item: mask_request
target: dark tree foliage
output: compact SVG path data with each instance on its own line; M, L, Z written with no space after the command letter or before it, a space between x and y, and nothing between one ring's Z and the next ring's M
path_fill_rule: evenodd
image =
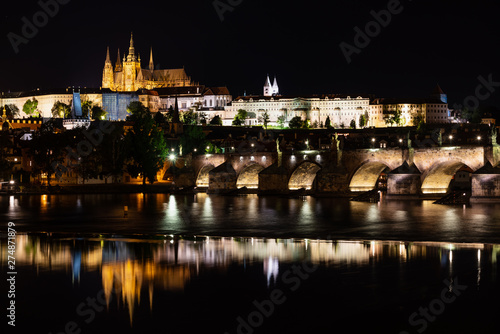
M125 136L125 144L128 150L127 171L134 177L141 175L143 180L144 185L147 179L150 184L154 183L158 171L162 169L165 160L167 155L167 150L163 132L154 121L148 108L139 102L131 102L127 109L131 115L129 118L134 124Z

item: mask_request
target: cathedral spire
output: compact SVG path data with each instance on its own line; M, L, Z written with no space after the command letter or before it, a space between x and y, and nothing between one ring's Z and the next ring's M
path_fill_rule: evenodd
M271 94L274 95L279 95L279 87L278 87L276 75L274 76L274 80L271 90Z
M136 59L135 54L135 50L133 40L133 33L131 33L131 36L129 49L129 53L127 57L127 61L135 61Z
M152 48L151 46L150 56L149 67L150 71L154 71L153 53Z
M263 91L265 97L266 96L270 96L272 95L271 90L271 84L269 76L269 74L267 74L267 76Z
M108 64L106 63L111 63L109 51L109 45L107 48L107 53L105 63Z
M118 49L117 55L117 59L115 67L115 72L121 72L123 68L122 69L122 65L120 57L120 50Z

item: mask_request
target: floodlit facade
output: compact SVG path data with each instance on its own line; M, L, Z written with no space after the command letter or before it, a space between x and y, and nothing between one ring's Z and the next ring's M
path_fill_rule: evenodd
M110 56L108 47L102 79L102 87L111 89L112 91L125 92L134 92L140 89L146 89L150 90L155 88L168 87L183 87L195 85L187 75L184 68L178 69L155 69L153 59L153 49L150 50L150 58L148 68L144 69L141 66L141 60L140 55L136 55L134 45L133 36L131 36L128 54L121 60L119 50L114 68Z
M0 106L13 105L19 109L19 114L18 118L26 118L31 116L23 112L23 107L27 100L31 100L35 99L38 103L37 109L33 116L37 117L50 118L52 117L52 108L56 102L61 102L71 106L73 95L73 88L63 88L65 89L42 90L38 89L34 91L0 93ZM84 88L79 89L82 102L86 101L90 101L95 105L102 105L102 91L99 89L89 89Z
M288 126L289 121L294 117L299 116L303 120L309 120L313 127L324 126L328 117L331 125L336 128L350 127L351 123L355 122L357 128L360 127L361 116L365 115L365 127L410 126L415 125L420 118L427 123L447 123L454 122L447 104L447 96L438 85L429 98L418 99L412 98L406 99L402 98L398 99L374 98L368 96L332 94L307 96L290 96L280 95L276 77L272 85L268 75L263 88L263 95L241 96L235 98L231 104L225 108L225 114L223 118L223 125L231 125L239 110L244 110L251 115L246 121L246 125L261 125L264 113L268 114L270 120L269 125L274 126L279 126L278 118L284 120L284 126ZM398 124L388 121L396 113L400 114Z
M348 127L353 119L359 127L360 116L370 111L370 99L366 96L325 95L304 97L296 96L241 96L232 101L231 105L225 108L224 125L230 125L232 121L240 109L246 110L249 113L255 114L255 117L247 120L247 124L252 125L262 124L260 120L264 113L268 113L270 121L268 125L275 126L279 126L278 118L282 116L285 122L284 126L288 126L288 122L294 117L299 116L304 120L309 119L311 124L324 125L327 118L329 117L332 126L339 127Z

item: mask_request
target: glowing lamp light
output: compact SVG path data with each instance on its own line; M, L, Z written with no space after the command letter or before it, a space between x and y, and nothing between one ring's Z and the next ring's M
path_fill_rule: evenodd
M14 180L10 180L9 182L10 184L14 184L16 182Z
M372 142L375 142L375 138L372 138Z
M170 160L172 161L175 160L176 156L174 154L170 154L169 159Z
M481 136L478 136L477 139L478 141L481 140Z

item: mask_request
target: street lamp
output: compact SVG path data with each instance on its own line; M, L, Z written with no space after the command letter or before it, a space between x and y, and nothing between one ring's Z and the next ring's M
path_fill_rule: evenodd
M453 137L452 135L449 135L450 144L451 146Z

